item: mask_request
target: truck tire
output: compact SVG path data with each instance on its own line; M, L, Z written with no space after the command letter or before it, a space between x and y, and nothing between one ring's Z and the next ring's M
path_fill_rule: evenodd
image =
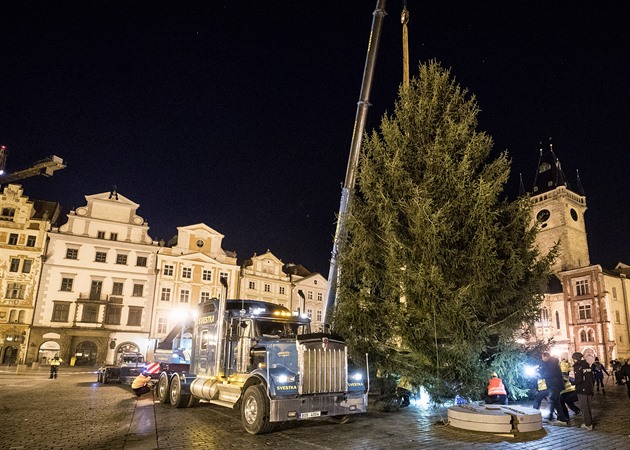
M179 374L175 373L171 378L170 382L169 397L170 402L173 407L179 408L188 407L190 399L190 395L183 392L180 378Z
M192 395L190 395L190 398L187 407L193 407L197 406L200 402L200 399Z
M159 377L159 379L155 390L159 401L164 404L169 403L169 388L170 382L168 374L166 372L162 372Z
M338 416L330 416L330 420L335 423L340 424L345 424L353 422L354 418L352 415L340 415Z
M273 428L273 424L270 421L270 410L269 401L263 385L259 384L250 386L246 390L242 400L241 409L241 416L243 425L246 431L251 434L262 434L270 432Z

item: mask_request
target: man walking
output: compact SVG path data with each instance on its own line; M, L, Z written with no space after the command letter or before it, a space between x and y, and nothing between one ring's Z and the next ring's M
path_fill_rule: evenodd
M549 421L553 420L554 409L557 415L557 424L568 426L569 424L569 419L565 414L561 404L560 395L561 392L564 388L564 380L561 371L558 359L552 356L547 352L542 352L542 362L541 366L542 372L549 394L548 400L549 410Z
M593 395L593 377L591 367L583 358L582 352L575 352L572 356L574 361L575 387L584 421L581 427L589 430L593 430L593 426L591 410L591 406Z

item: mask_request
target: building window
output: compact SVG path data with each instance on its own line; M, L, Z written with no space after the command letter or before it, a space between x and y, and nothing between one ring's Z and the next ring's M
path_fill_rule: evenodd
M546 327L549 325L548 309L545 307L543 307L541 311L541 313L542 325Z
M201 302L205 302L209 301L211 297L209 292L201 292Z
M322 312L321 310L317 310L316 313L316 320L319 322L323 321L322 320Z
M123 289L124 283L120 282L114 282L113 284L112 291L112 295L119 296L123 294Z
M116 264L120 264L125 265L127 264L127 255L125 254L118 254L117 253Z
M69 314L69 307L70 307L69 303L55 302L52 315L52 322L67 322Z
M20 310L18 314L18 323L25 323L25 312L24 310Z
M618 300L617 295L617 291L616 287L612 287L612 292L613 300L617 301Z
M313 292L311 291L307 291L307 299L309 300L313 300Z
M182 278L189 279L192 277L192 269L189 267L185 267L183 268L182 269Z
M271 292L271 286L268 284L264 284L264 292Z
M186 289L182 289L180 292L180 302L183 303L189 303L190 291Z
M73 278L62 278L60 289L60 291L69 292L71 292L73 287Z
M12 233L9 234L8 244L11 245L17 245L18 241L18 234Z
M229 277L227 272L220 272L220 279L224 279L226 283L228 283Z
M620 312L617 310L615 310L615 322L618 324L622 323L620 321Z
M587 333L587 338L588 342L593 342L595 341L594 336L594 331L590 329L589 329Z
M578 315L580 320L586 320L591 319L591 305L579 305L578 308Z
M18 283L8 283L5 297L9 299L23 299L25 294L25 285Z
M248 283L249 289L255 289L255 282L253 281L249 281L249 285Z
M118 237L118 233L110 233L110 240L115 241L116 241Z
M137 259L136 265L140 267L146 267L147 265L147 257L142 256L138 256Z
M317 295L317 300L319 301L323 301L323 294L320 292L318 292Z
M106 252L98 252L97 250L95 257L95 262L99 262L104 263L106 262L107 254Z
M27 259L23 261L22 273L30 273L31 271L33 261L29 259Z
M172 289L163 287L161 291L161 301L170 301L171 290Z
M89 298L93 300L99 300L101 299L102 287L102 281L98 280L93 280L91 281L90 292L90 296Z
M129 310L127 325L130 326L140 326L141 324L142 312L142 308L138 308L130 307Z
M97 231L97 238L100 239L105 239L105 231Z
M157 331L157 333L162 334L163 334L167 333L168 325L167 319L165 318L158 318Z
M106 313L105 322L106 324L119 325L121 322L121 311L122 307L118 305L108 305L106 309Z
M559 313L557 310L555 313L556 327L556 329L560 330L560 320Z
M66 259L72 259L76 260L78 257L78 249L68 248L66 251Z
M26 246L29 247L35 247L36 243L36 236L28 235L27 238Z
M312 309L307 309L307 315L309 319L312 319Z
M577 296L581 296L588 295L589 293L589 287L588 280L586 279L575 280L575 284L576 294Z
M83 304L82 322L97 323L98 321L97 316L98 318L98 309L99 309L98 305L88 304Z
M280 286L279 289L279 293L280 295L284 295L285 293L285 288L284 286Z
M2 211L0 216L0 220L13 220L13 219L15 215L15 208L11 208L5 207L6 208L2 208Z
M212 281L212 271L207 269L203 269L202 274L202 280L205 281Z
M19 271L20 259L16 258L11 258L10 263L9 271L12 272L17 272Z
M143 295L143 289L144 285L142 284L134 284L133 287L132 297L142 297Z
M172 265L164 265L164 267L163 272L164 276L172 276L173 274L174 266Z

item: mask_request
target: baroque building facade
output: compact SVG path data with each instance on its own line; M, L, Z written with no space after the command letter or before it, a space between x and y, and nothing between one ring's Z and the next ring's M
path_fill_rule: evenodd
M44 363L56 354L66 361L76 365L92 365L113 361L116 354L125 350L147 352L153 305L152 301L155 282L156 255L159 247L148 234L149 224L137 213L138 205L116 191L85 196L87 204L68 213L65 225L51 229L36 303L34 319L28 349L27 360Z
M38 283L47 242L47 234L51 223L57 220L60 209L57 203L30 199L24 195L21 185L10 184L3 188L0 198L0 364L17 364L25 361L27 342L29 338Z

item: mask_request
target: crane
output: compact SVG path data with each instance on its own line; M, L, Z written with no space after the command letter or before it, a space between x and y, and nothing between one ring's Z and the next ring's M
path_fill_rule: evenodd
M35 176L40 175L48 177L52 176L55 171L63 169L66 167L62 158L55 155L52 155L35 163L30 167L16 172L6 173L7 148L4 145L0 147L0 185L11 183L16 181Z

